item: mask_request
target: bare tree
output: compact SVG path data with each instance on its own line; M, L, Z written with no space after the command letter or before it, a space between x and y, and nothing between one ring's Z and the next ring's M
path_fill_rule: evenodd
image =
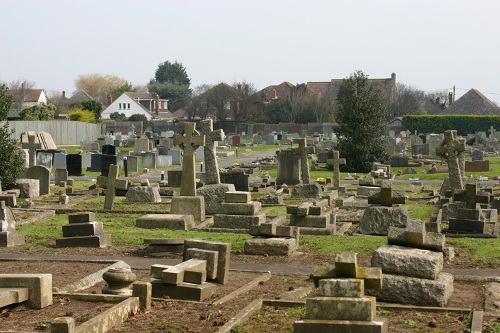
M233 82L232 87L237 90L237 95L236 104L232 111L234 116L235 126L235 130L238 134L239 130L239 124L243 121L249 120L249 114L252 101L253 103L254 96L257 91L254 85L250 83L244 79L240 82Z
M77 91L82 90L84 91L94 98L98 100L103 104L107 104L107 97L111 94L113 90L118 88L124 85L128 84L128 81L115 75L106 75L95 73L91 74L79 75L75 82L75 86Z
M33 88L35 87L35 82L20 78L16 80L12 81L7 84L9 90L8 94L12 96L12 108L22 108L24 104L25 99Z
M298 114L300 108L300 104L302 100L302 99L307 93L307 85L303 83L295 85L291 88L290 93L287 98L290 106L289 122L294 123L295 123L297 114Z

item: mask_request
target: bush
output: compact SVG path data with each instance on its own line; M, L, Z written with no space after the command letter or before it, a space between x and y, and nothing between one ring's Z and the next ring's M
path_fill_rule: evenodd
M496 116L490 115L486 116L466 115L408 115L403 117L403 126L408 130L413 133L416 131L419 133L443 133L447 130L457 130L457 134L464 136L470 133L481 131L487 132L492 125L495 129L500 129L500 116Z
M80 110L76 110L69 113L69 119L72 121L78 121L92 123L96 123L95 114L91 111Z

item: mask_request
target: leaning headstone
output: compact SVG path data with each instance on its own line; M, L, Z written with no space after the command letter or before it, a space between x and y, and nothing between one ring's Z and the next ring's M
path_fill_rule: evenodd
M219 141L223 141L225 137L222 129L217 130L213 130L213 119L207 119L200 122L201 126L201 133L205 135L205 144L203 148L205 163L205 184L220 184L220 179L219 170L217 161L216 150L215 142Z
M39 180L39 194L41 195L45 195L50 193L50 170L43 166L35 165L37 166L30 167L26 172L26 178L31 179L35 179Z
M62 230L63 238L56 239L56 247L90 247L103 248L111 245L111 235L103 233L103 223L95 221L95 212L84 212L82 213L69 214L68 217L69 224L63 225Z
M128 189L126 196L126 202L139 202L156 203L160 203L161 199L158 187L156 186L133 186Z

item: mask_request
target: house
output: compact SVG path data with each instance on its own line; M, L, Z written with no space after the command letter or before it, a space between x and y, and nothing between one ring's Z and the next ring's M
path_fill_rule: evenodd
M271 85L263 89L255 94L260 100L264 100L268 101L276 99L287 99L291 92L291 90L294 86L293 84L287 81L284 81L284 82L278 85Z
M46 95L44 89L26 89L20 88L22 89L12 89L6 90L6 94L12 96L12 104L11 109L22 109L28 107L34 106L36 105L47 104L47 100Z
M87 101L96 100L86 92L84 90L80 90L76 92L71 96L71 97L64 101L65 106L70 107L71 107L82 101ZM63 90L63 100L65 96L65 93Z
M331 79L331 82L307 82L307 86L308 90L320 97L327 96L325 95L337 96L343 83L343 79ZM368 79L369 84L373 86L378 89L382 94L384 98L394 98L396 94L397 90L396 83L396 74L392 73L390 78L372 79Z
M482 115L500 115L500 108L491 101L480 92L475 89L471 89L461 97L444 110L442 114L459 114ZM451 98L449 102L452 102Z
M219 121L234 120L234 114L237 110L239 106L239 91L228 84L222 82L216 85L197 96L196 97L193 102L193 107L198 111L197 114L200 118L205 119L211 117L217 122Z
M174 117L168 110L168 99L162 99L157 95L153 96L149 93L133 92L125 92L114 101L109 101L111 102L108 107L104 109L100 116L104 119L110 119L110 115L116 112L125 114L127 118L134 114L138 114L145 115L149 120L156 119L169 119Z

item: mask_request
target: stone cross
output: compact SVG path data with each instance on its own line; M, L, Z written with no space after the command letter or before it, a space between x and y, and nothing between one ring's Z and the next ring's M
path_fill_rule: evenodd
M463 181L460 159L466 149L465 138L457 139L457 130L447 130L444 134L445 137L443 141L436 149L436 154L442 158L446 158L448 165L450 180L450 187L452 191L457 190L463 190L464 186Z
M113 164L110 164L109 168L109 172L107 178L106 193L104 205L104 209L107 209L112 210L114 205L115 192L116 188L116 184L118 176L119 170L118 166Z
M405 204L406 197L404 191L393 191L391 184L383 184L380 189L380 192L372 196L368 197L368 204L379 204L385 206L392 207L393 204Z
M469 183L465 185L465 191L459 191L453 194L453 201L461 201L466 202L466 209L476 209L476 204L486 204L486 205L490 203L490 194L487 192L478 193L478 188L477 183Z
M217 160L216 152L215 141L223 141L225 137L224 133L222 129L217 130L213 130L213 119L208 119L200 121L201 127L201 131L205 136L204 156L205 158L205 184L220 184L220 177Z
M173 138L173 145L179 145L184 152L182 167L181 185L180 194L182 196L196 196L196 184L195 161L195 155L194 153L199 146L204 146L205 142L205 135L199 133L196 129L196 123L183 123L184 128L181 134L175 134Z
M492 126L491 125L489 130L490 134L490 138L494 138L495 136L496 131L494 127Z
M333 151L333 181L335 189L340 187L340 165L345 165L346 163L346 159L344 158L340 158L339 155L339 151Z
M308 159L307 155L315 153L315 147L313 146L308 147L307 144L306 138L299 139L295 139L294 142L298 144L298 148L292 148L293 153L300 156L301 164L301 175L302 181L304 185L310 184L310 179Z
M36 149L41 149L41 144L35 142L36 138L34 135L29 135L28 138L29 141L28 144L23 144L23 148L28 149L29 149L29 167L31 167L35 166L36 162Z

